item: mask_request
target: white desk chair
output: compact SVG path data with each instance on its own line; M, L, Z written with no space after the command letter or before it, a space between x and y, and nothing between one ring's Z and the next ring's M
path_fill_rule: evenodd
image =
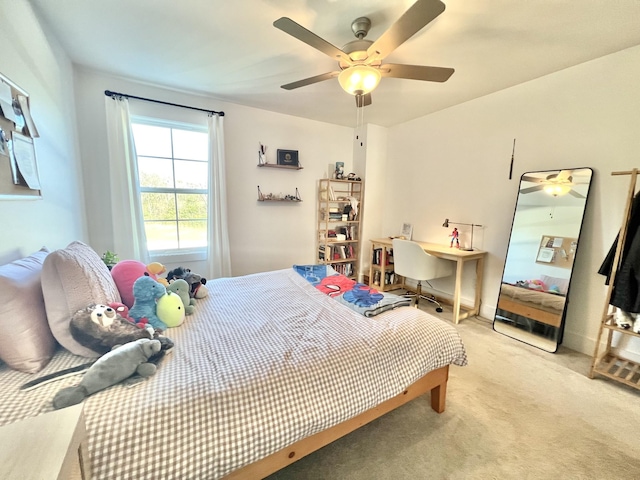
M451 276L453 273L453 262L436 257L424 251L421 245L413 241L398 239L393 239L392 242L395 274L402 276L403 280L402 284L404 289L405 278L417 280L417 293L410 296L415 295L417 308L420 297L435 304L437 312L442 312L442 308L439 302L431 295L423 295L421 289L421 282L439 278Z

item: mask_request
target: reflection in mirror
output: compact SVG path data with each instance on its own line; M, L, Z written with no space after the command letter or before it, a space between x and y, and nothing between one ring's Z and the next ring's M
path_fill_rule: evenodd
M555 352L562 341L572 270L577 250L592 174L590 167L577 169L525 173L521 178L494 323L494 330L498 332L550 352Z

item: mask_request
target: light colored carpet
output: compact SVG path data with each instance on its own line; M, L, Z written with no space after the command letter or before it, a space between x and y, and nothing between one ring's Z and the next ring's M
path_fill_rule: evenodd
M591 358L562 348L555 354L547 353L492 331L490 323L472 317L457 325L468 351L469 366L451 368L446 411L439 415L430 409L428 396L413 401L270 476L270 480L309 479L640 479L640 392L604 378L588 379ZM443 318L451 318L446 309Z

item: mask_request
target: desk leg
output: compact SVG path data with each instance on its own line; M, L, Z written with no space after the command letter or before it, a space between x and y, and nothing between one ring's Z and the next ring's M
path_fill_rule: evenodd
M477 259L476 266L476 275L475 296L473 313L472 315L480 315L481 297L483 277L484 256L482 256Z
M458 324L460 317L461 293L461 288L463 271L464 259L458 258L456 264L456 272L455 285L453 299L453 320L454 324Z

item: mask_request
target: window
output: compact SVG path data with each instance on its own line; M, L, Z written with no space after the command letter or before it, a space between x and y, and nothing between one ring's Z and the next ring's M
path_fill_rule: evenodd
M149 254L183 253L205 249L207 245L208 150L208 133L204 127L156 121L134 117L131 121L137 157L143 216Z

